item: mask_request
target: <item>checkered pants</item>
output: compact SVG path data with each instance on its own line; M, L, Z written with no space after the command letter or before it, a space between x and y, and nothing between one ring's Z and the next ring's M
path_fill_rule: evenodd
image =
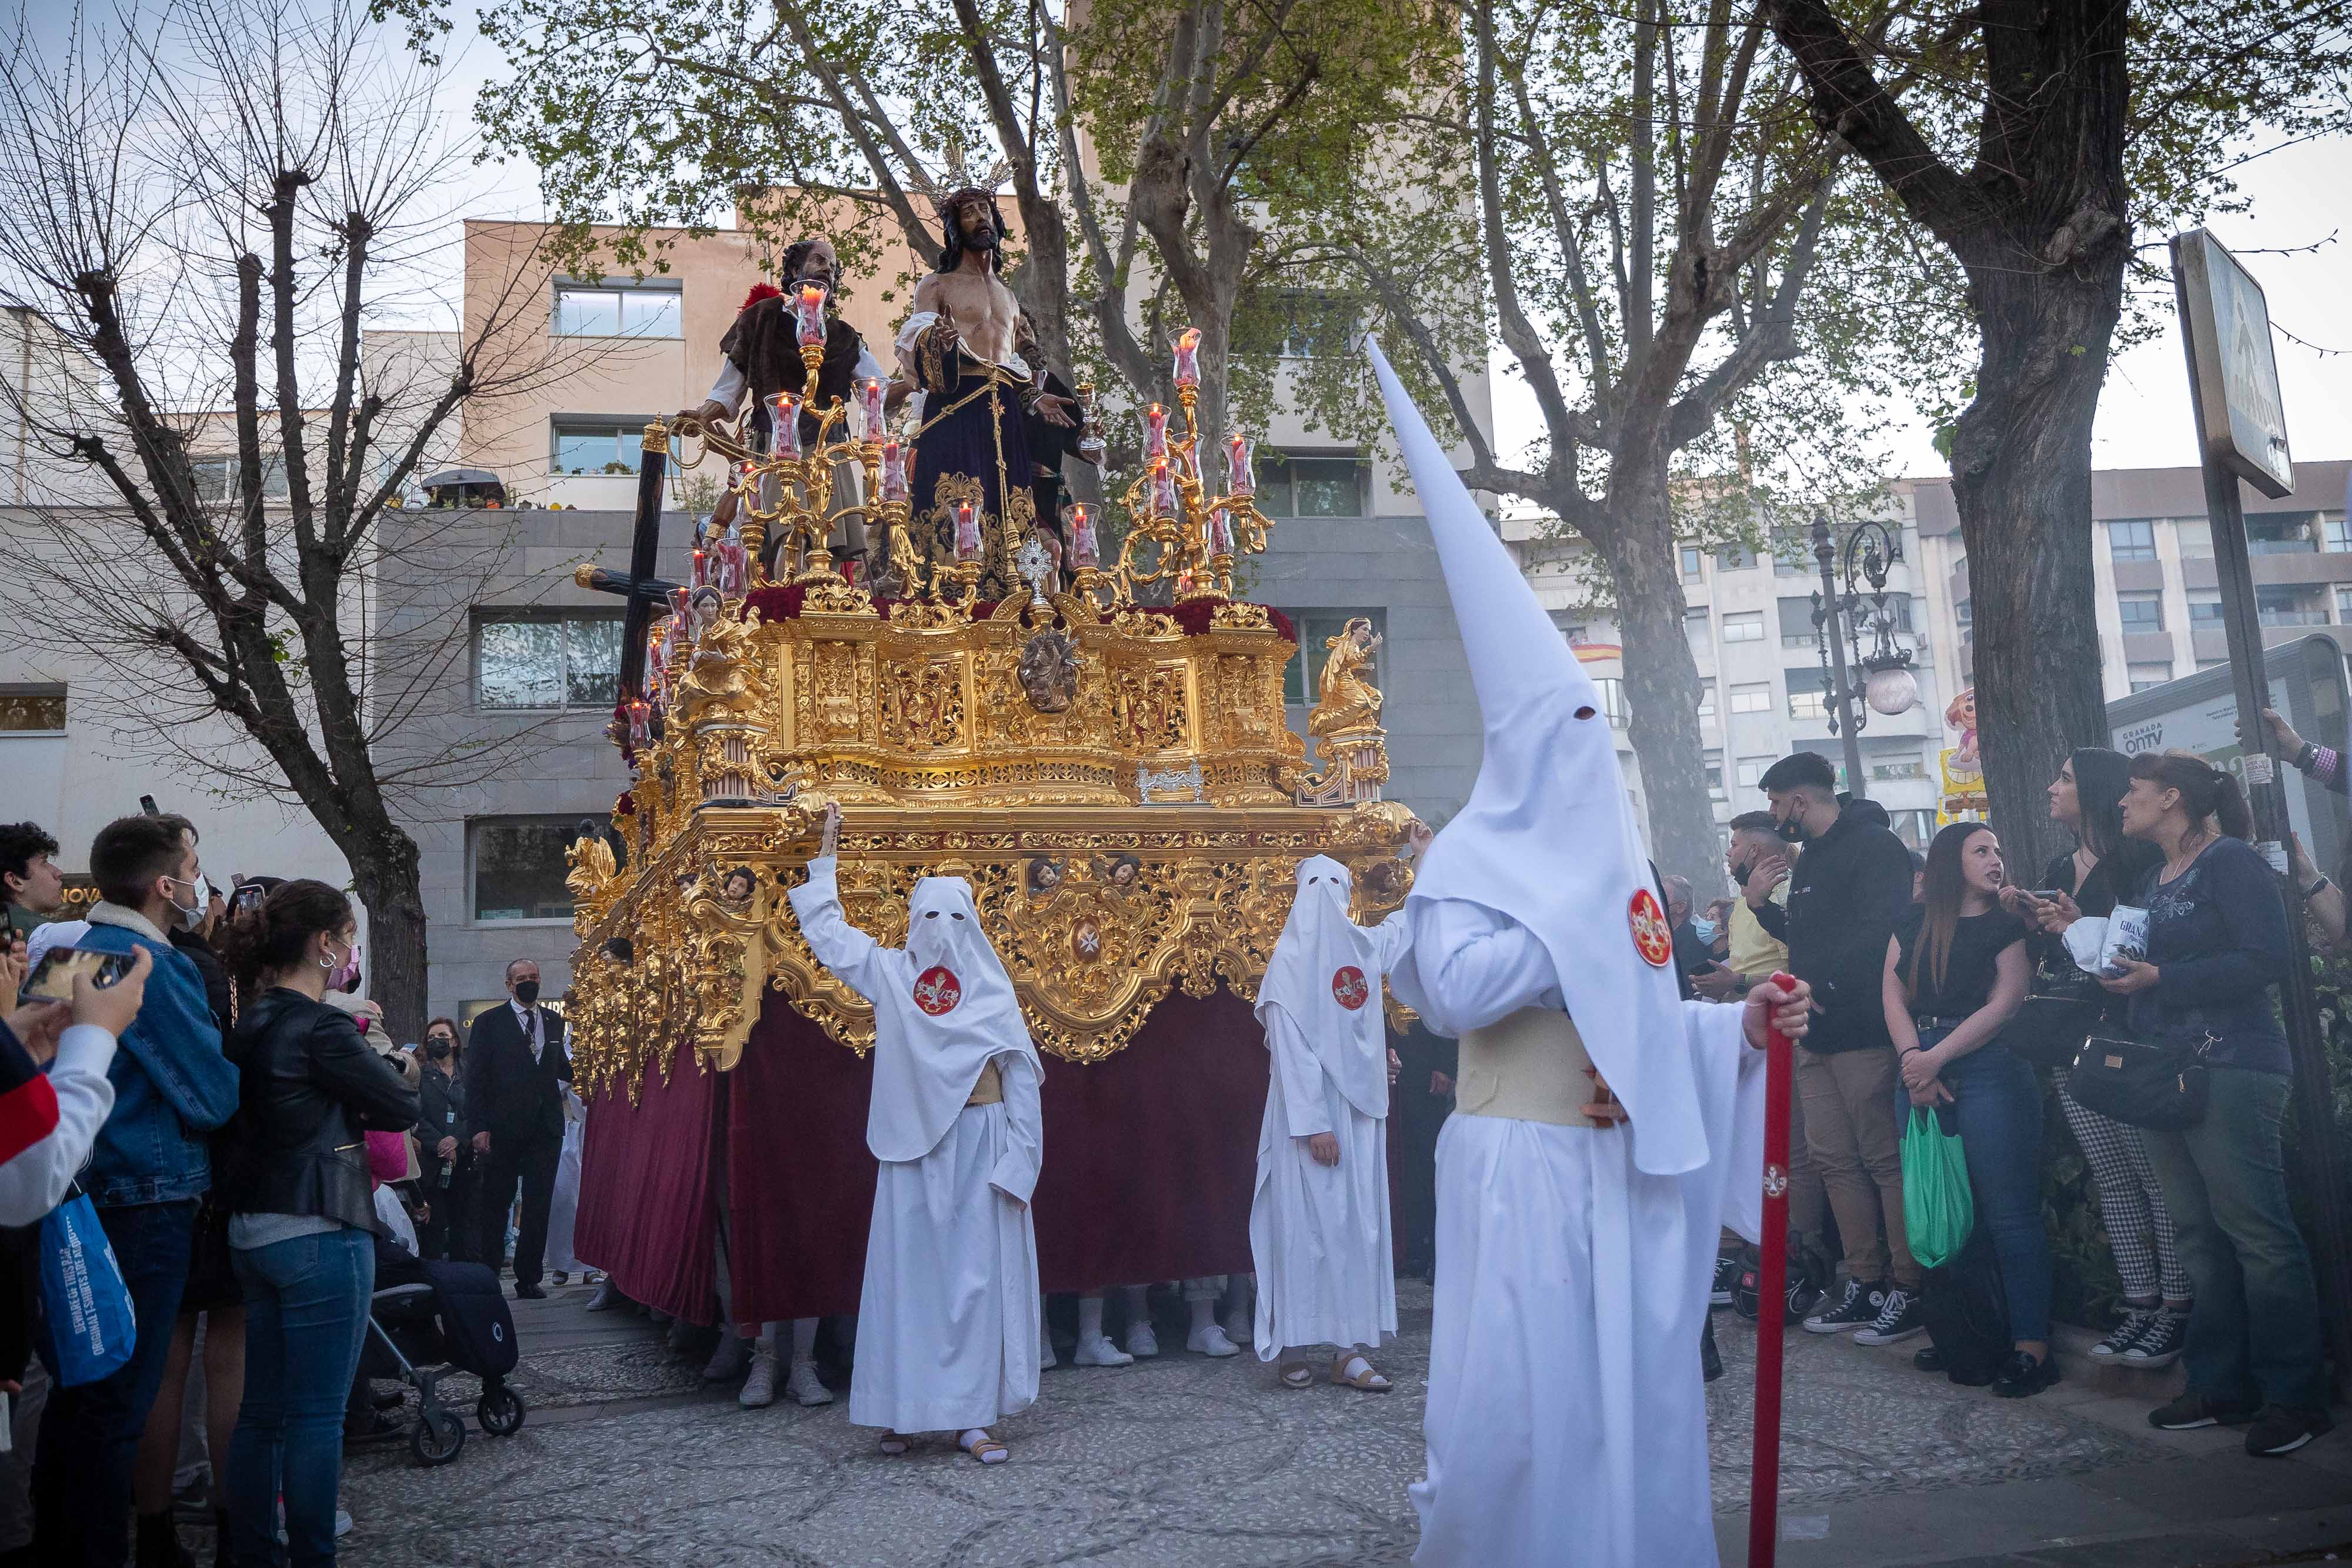
M2194 1290L2176 1247L2174 1228L2141 1131L2082 1106L2067 1092L2062 1073L2057 1091L2063 1113L2095 1177L2107 1234L2126 1299L2144 1301L2159 1295L2167 1301L2188 1301Z

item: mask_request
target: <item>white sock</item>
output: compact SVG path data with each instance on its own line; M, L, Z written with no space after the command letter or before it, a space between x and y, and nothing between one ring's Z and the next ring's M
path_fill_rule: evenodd
M969 1450L974 1444L988 1437L990 1434L983 1428L971 1428L961 1433L959 1439L960 1446Z
M1104 1300L1100 1295L1081 1297L1079 1302L1079 1335L1081 1342L1101 1337Z
M1195 1297L1188 1302L1191 1312L1191 1333L1197 1333L1213 1323L1216 1302L1214 1297Z
M814 1345L819 1320L812 1317L793 1320L792 1327L792 1353L794 1363L805 1363L813 1360Z
M758 1325L757 1336L760 1348L766 1351L772 1356L775 1346L777 1323L773 1322L763 1322Z

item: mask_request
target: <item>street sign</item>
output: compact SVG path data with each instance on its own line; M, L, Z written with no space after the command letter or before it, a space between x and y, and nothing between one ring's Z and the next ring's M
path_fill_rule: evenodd
M2272 498L2285 497L2294 488L2293 469L2265 297L2260 286L2217 240L2201 228L2176 237L2170 242L2185 340L2198 395L2201 438L2210 456Z

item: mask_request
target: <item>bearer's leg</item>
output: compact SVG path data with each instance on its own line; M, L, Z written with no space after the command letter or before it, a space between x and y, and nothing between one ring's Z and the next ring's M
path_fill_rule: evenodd
M1215 1320L1214 1308L1226 1285L1226 1276L1210 1276L1185 1281L1183 1291L1191 1319L1187 1341L1187 1350L1218 1359L1238 1354L1238 1348Z
M1076 1348L1073 1358L1075 1364L1081 1366L1121 1366L1130 1364L1135 1357L1118 1348L1102 1330L1103 1296L1097 1293L1082 1297L1079 1303L1079 1330Z

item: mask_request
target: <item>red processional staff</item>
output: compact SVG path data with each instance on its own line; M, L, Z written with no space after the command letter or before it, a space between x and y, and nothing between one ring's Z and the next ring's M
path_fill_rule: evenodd
M1772 1568L1775 1559L1781 1422L1788 1233L1788 1202L1793 1051L1790 1039L1774 1025L1768 1032L1763 1196L1758 1292L1758 1331L1748 1568ZM1786 989L1795 987L1793 976L1776 972L1772 983Z

